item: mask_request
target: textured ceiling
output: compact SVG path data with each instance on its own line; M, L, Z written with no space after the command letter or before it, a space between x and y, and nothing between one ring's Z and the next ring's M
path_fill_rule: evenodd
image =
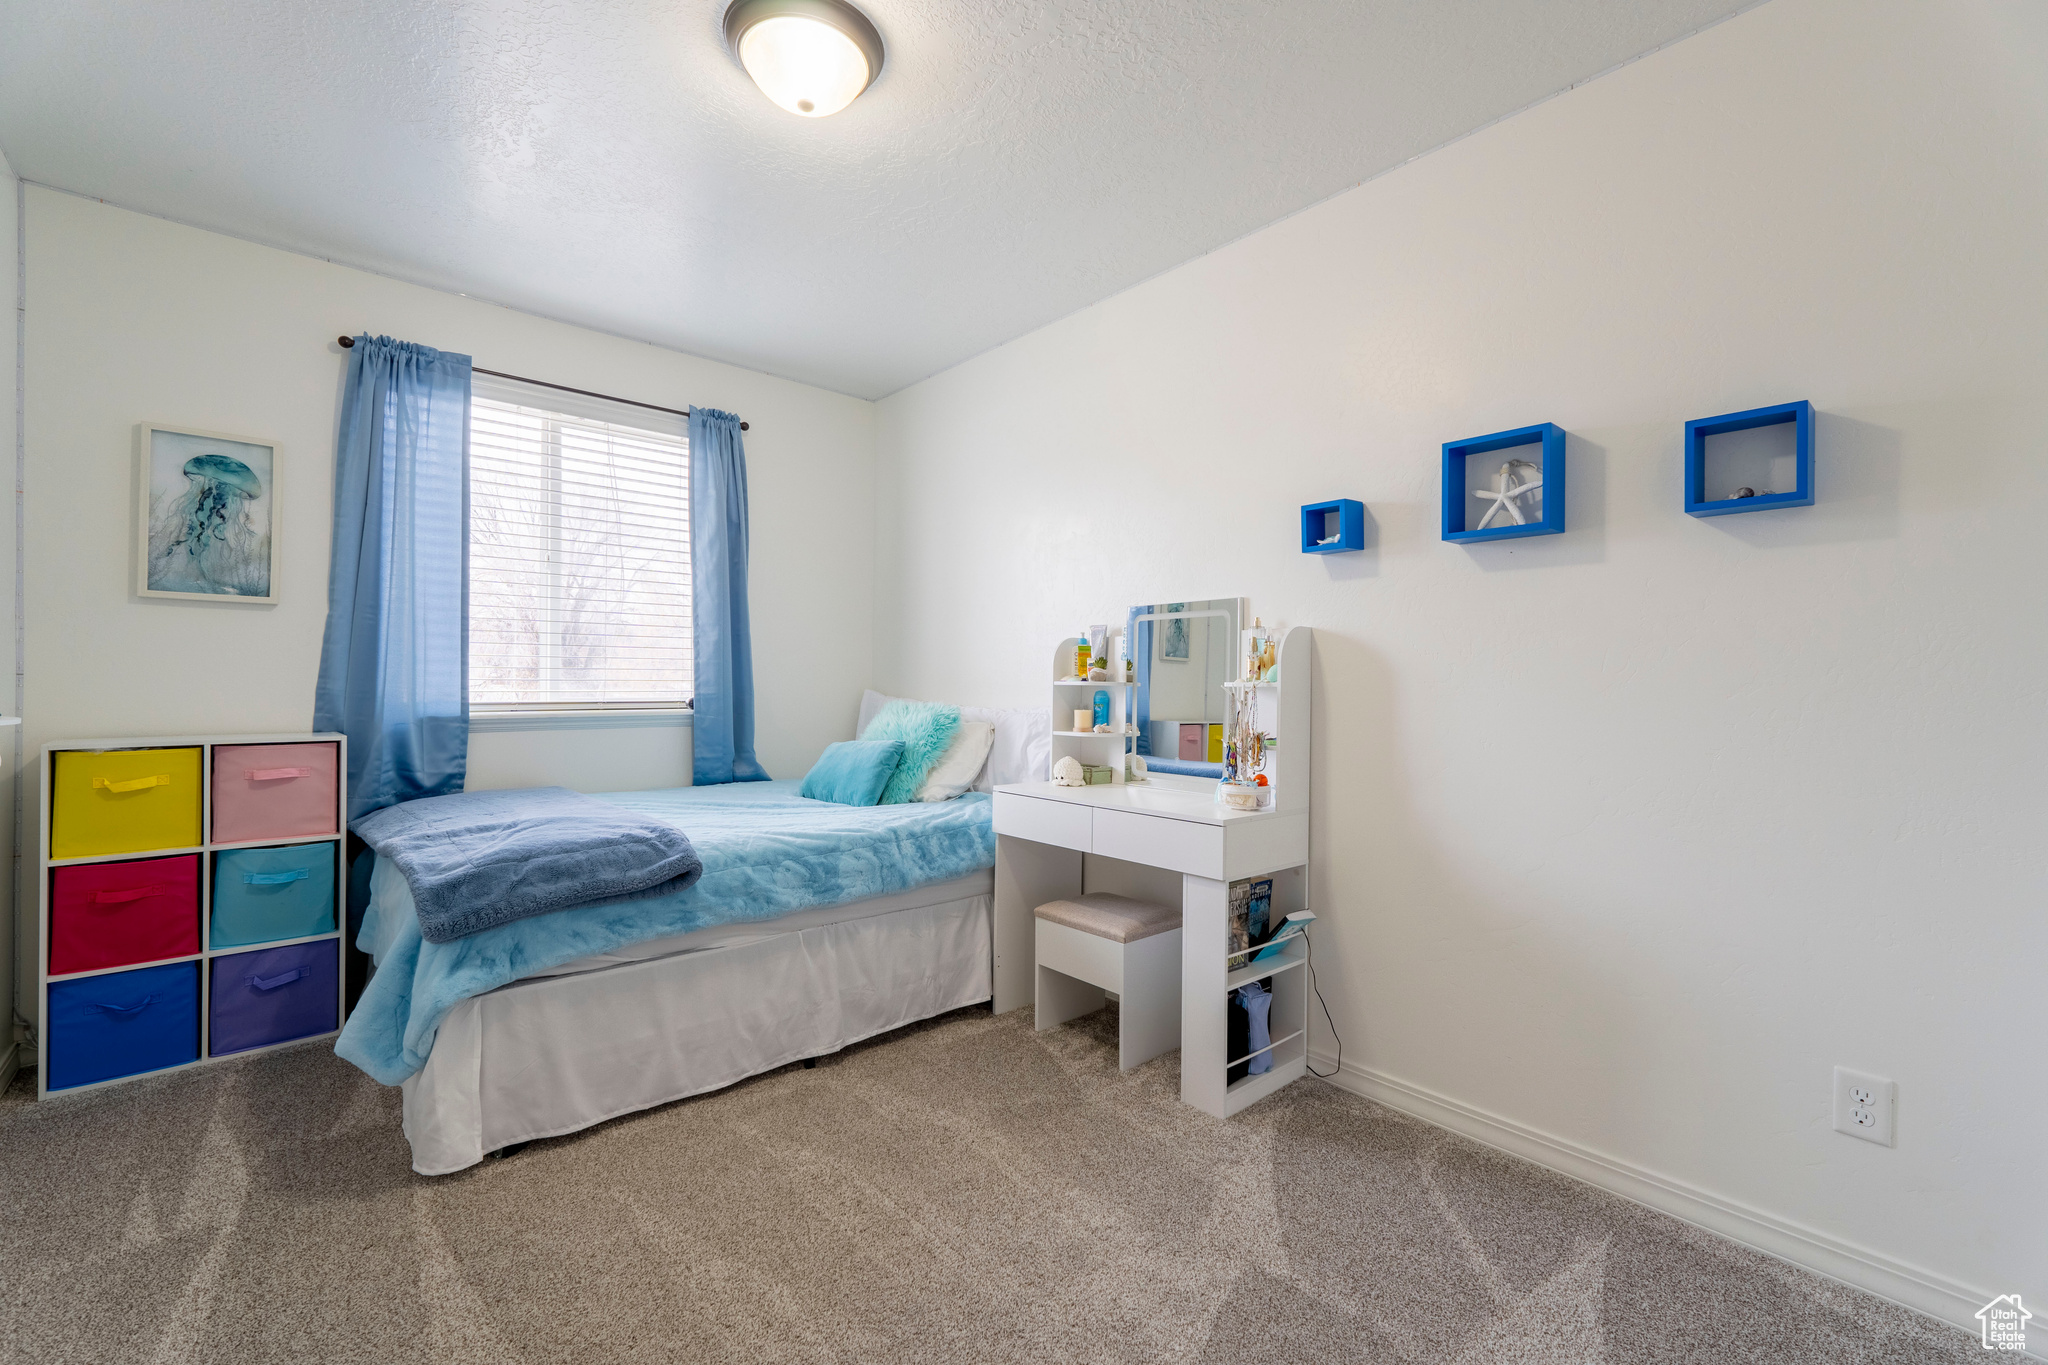
M840 116L806 121L773 107L723 51L720 0L63 0L0 0L0 147L25 179L863 396L881 396L1262 226L1470 130L1744 7L1734 0L866 0L890 52L880 80Z

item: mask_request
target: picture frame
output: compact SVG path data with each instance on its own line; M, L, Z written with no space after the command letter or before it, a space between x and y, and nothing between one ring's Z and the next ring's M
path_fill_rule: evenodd
M281 524L279 488L280 450L274 441L164 423L142 422L135 430L135 595L147 598L268 605L278 603Z
M1182 617L1159 622L1158 638L1158 659L1163 662L1186 663L1190 660L1190 634L1188 621ZM1167 612L1177 613L1186 610L1186 603L1169 603L1164 605Z

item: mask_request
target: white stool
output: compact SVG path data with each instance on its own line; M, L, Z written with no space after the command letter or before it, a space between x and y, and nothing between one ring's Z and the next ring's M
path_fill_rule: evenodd
M1178 908L1105 893L1090 893L1071 900L1056 900L1036 907L1035 1028L1042 1031L1102 1008L1107 990L1120 995L1120 1070L1127 1071L1180 1046L1182 914Z

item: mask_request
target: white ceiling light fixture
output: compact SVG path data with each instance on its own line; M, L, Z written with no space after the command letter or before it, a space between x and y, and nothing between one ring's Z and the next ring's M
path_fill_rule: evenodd
M867 17L844 0L733 0L722 21L727 42L735 58L775 104L802 117L822 118L840 111L860 95L881 71L884 55L881 37Z

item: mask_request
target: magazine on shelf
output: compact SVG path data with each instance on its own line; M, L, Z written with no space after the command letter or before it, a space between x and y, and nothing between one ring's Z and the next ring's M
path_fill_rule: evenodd
M1270 913L1273 883L1272 878L1257 878L1232 882L1229 891L1229 949L1234 955L1263 943L1271 936Z

